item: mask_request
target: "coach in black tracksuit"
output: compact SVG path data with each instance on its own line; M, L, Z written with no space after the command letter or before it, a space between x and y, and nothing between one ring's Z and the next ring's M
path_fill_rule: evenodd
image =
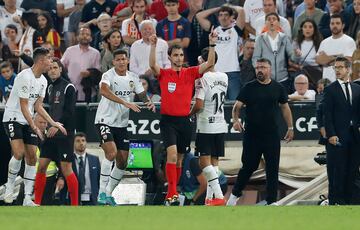
M62 175L65 177L70 195L71 203L73 205L78 205L78 183L77 178L72 169L72 162L74 159L74 141L75 119L76 90L73 84L61 77L61 73L63 70L60 60L56 58L53 58L53 63L48 73L51 83L48 88L47 92L49 108L49 114L55 122L59 122L63 125L67 132L65 136L56 129L48 128L47 137L41 149L39 163L38 172L36 176L35 187L35 203L40 204L41 202L45 185L44 174L51 159L52 160L58 163L60 162Z

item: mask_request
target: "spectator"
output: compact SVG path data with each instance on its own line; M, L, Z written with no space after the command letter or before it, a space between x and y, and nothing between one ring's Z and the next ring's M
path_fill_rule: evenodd
M298 33L301 29L301 25L303 21L307 19L311 19L314 20L315 24L318 25L324 13L322 10L315 7L316 1L317 0L304 0L306 6L306 10L296 18L292 29L292 35L294 39L297 37Z
M353 1L352 14L350 20L349 27L347 31L347 35L348 35L354 39L354 40L357 39L357 33L360 29L360 0L355 0Z
M155 34L155 29L152 21L144 20L140 25L140 30L142 38L132 44L130 51L130 71L135 73L138 75L142 75L144 74L148 76L152 76L153 74L149 66L149 58L151 45L150 44L150 37ZM156 58L158 65L162 68L169 68L171 65L167 55L168 49L168 45L163 39L157 38L156 54Z
M201 50L207 46L208 42L208 33L202 29L200 24L196 16L197 13L203 10L203 0L188 0L189 8L182 13L183 17L187 18L188 20L191 24L191 33L192 39L191 37L190 43L187 50L188 52L188 57L187 55L189 66L193 66L197 65L198 61L198 56L202 55L201 54ZM214 14L214 18L216 18L215 16Z
M66 33L65 36L65 42L67 48L76 44L76 34L79 28L79 23L80 25L82 15L82 11L86 2L84 1L86 0L75 0L76 5L80 7L75 11L73 12L69 15L69 19L68 36L69 36L68 39ZM67 43L68 41L68 45Z
M10 24L5 27L5 35L7 40L7 44L3 44L3 45L1 49L1 55L2 60L6 60L10 62L14 69L16 73L18 69L19 59L17 55L16 55L19 48L17 40L16 40L18 32L18 28L14 25Z
M142 83L143 88L147 95L149 97L152 102L160 102L161 98L158 94L153 94L152 91L153 91L150 86L150 81L146 75L142 75L138 77ZM142 102L141 101L136 95L134 101L138 102Z
M354 81L358 81L359 78L360 80L360 31L357 32L356 45L356 49L353 53L352 58L352 73L351 80Z
M266 31L265 24L265 15L267 15L270 13L276 13L276 0L263 0L263 7L264 15L256 19L255 23L254 24L255 27L254 28L256 31L256 37L258 36L265 31ZM291 33L291 28L289 23L286 18L282 17L283 16L278 15L280 19L280 28L279 26L280 31L286 34L290 39L292 38Z
M236 24L233 23L235 11L234 8L226 5L216 8L203 11L197 14L196 16L200 24L205 31L210 31L212 24L207 18L212 14L218 12L218 20L220 25L215 28L215 31L218 35L218 39L216 43L215 50L218 55L218 60L215 66L215 70L221 72L225 72L228 76L229 85L227 94L227 98L231 100L235 100L239 92L242 85L240 74L240 70L238 61L239 53L239 39L241 42L241 37L243 33L244 23L244 10L240 7L236 8L237 13Z
M141 39L141 34L139 26L142 21L145 20L149 20L153 22L155 28L157 23L156 19L151 18L146 14L145 10L147 5L146 0L134 0L132 7L131 7L133 12L134 12L131 17L123 21L121 29L123 38L125 43L129 46L130 46L137 40Z
M263 16L265 16L264 12L264 8L263 1L261 0L246 0L244 4L245 18L245 26L246 30L250 33L250 37L255 39L256 32L255 27L256 29L256 25L255 23L257 19ZM281 0L276 0L276 2L275 6L277 7L277 11L281 16L285 16L285 13L283 7L283 1Z
M249 39L244 41L243 48L243 53L239 58L240 73L241 81L244 85L248 82L254 80L256 76L255 70L252 64L252 59L255 47L255 40L251 39Z
M89 2L91 0L56 0L57 6L56 4L56 8L57 16L62 19L63 19L63 26L62 31L64 34L65 46L68 47L73 45L72 41L73 41L74 37L69 30L70 23L69 25L69 16L75 12L80 11L84 4Z
M106 47L102 50L101 55L101 72L105 72L111 68L113 67L112 60L113 62L113 51L117 50L118 49L127 49L122 38L121 34L119 30L112 30L106 34L103 39L104 47Z
M58 58L62 57L61 56L60 47L60 39L61 39L59 34L54 28L53 22L50 14L46 12L41 12L43 13L38 14L37 18L38 22L38 31L42 38L44 39L43 42L48 42L53 46L54 50L54 56Z
M37 15L34 11L30 10L31 11L24 12L22 15L21 20L24 30L25 30L19 44L19 54L25 54L28 56L32 57L33 53L33 50L41 45L42 41L41 42L37 40L37 38L42 36L37 32L35 28L37 28L38 24L37 19ZM29 67L29 66L25 64L22 60L21 61L20 59L18 72L19 72L24 69Z
M117 4L115 1L111 0L91 0L89 3L85 4L84 9L83 7L81 21L83 23L88 23L90 27L91 31L93 35L97 32L98 32L98 28L96 26L96 20L99 16L102 13L106 13L113 16L113 12Z
M243 4L244 1L240 0L205 0L203 1L204 9L209 9L219 7L225 4L230 4L236 6L236 5L238 6L242 4Z
M278 31L280 20L279 16L275 13L269 13L266 17L266 26L268 29L268 31L258 36L256 40L254 53L253 56L253 64L255 67L256 61L260 58L268 58L271 62L271 78L276 81L281 83L283 85L287 92L290 92L292 82L289 78L287 66L288 61L286 57L292 57L293 51L290 39L284 34Z
M164 19L168 16L168 12L166 9L166 1L164 0L154 0L150 7L150 13L149 11L151 17L155 18L158 22ZM181 14L187 9L188 5L186 0L179 0L179 8L178 12Z
M1 73L0 80L0 103L1 101L5 104L6 103L8 99L13 86L16 75L14 72L13 66L12 66L10 62L6 61L0 64L0 75Z
M292 101L315 100L315 98L316 92L313 90L309 90L309 83L308 79L306 75L301 74L297 76L294 81L295 91L294 93L289 95L289 100Z
M293 77L297 76L300 73L304 73L309 78L310 82L310 88L315 89L317 81L322 78L322 70L320 66L316 62L316 54L319 48L322 39L321 35L318 30L316 23L311 19L306 19L301 23L300 28L301 28L298 34L293 43L294 53L294 63L288 63L291 67L292 71L289 70L290 75Z
M103 40L104 36L110 32L111 28L112 20L110 15L106 13L103 13L99 15L96 21L97 21L97 26L99 30L99 31L95 33L94 38L92 42L91 46L96 49L100 52L104 49L103 44Z
M74 160L72 163L72 167L78 179L79 185L79 203L82 205L96 205L99 188L100 168L100 162L98 156L91 154L86 151L87 143L87 138L85 133L79 132L75 134L74 143ZM67 191L67 185L61 192L61 197L63 202L67 204L69 203L69 199Z
M188 47L190 42L191 34L190 22L179 14L179 0L164 0L165 7L167 12L168 12L168 16L164 19L159 22L156 27L156 32L157 36L162 38L167 42L169 46L171 46L178 43L181 47L186 48Z
M337 56L343 56L350 60L356 48L356 45L353 39L347 35L343 33L344 25L343 17L338 14L332 14L330 22L330 28L332 36L325 39L321 42L318 52L317 51L316 61L318 64L323 66L323 78L327 78L332 82L336 80L335 72L332 67Z
M91 101L91 98L85 98L84 86L81 83L83 78L87 78L91 79L91 77L99 73L100 65L100 52L90 46L91 38L91 32L88 27L84 27L79 29L78 40L79 44L67 48L61 60L63 64L68 71L69 78L75 86L78 91L77 100L80 101ZM95 92L92 88L90 96L91 97L97 96Z
M1 35L3 39L2 41L6 44L9 43L5 34L5 30L7 25L11 24L16 26L17 30L16 42L18 43L20 40L23 33L22 28L20 21L20 18L22 14L22 11L18 8L16 6L16 0L4 0L4 6L0 6L0 25Z
M330 24L331 15L337 14L341 15L344 27L344 31L348 31L349 22L350 18L349 20L350 15L343 9L343 0L328 0L328 4L330 5L330 11L329 13L325 13L322 17L319 24L319 30L322 35L324 39L327 38L332 35Z

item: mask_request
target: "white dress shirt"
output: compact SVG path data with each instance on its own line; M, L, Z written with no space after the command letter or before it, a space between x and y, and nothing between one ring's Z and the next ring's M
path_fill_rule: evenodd
M345 85L346 82L339 79L336 80L339 82L339 83L341 87L345 97L347 100ZM350 83L351 82L347 81L348 82L348 86L350 98L350 104L352 104L352 92L351 88Z
M151 46L150 44L146 44L142 39L139 40L135 41L132 45L130 49L130 71L135 73L138 75L144 74L149 68L150 70L149 63L149 58ZM168 45L167 42L162 39L158 38L156 49L156 59L157 63L160 67L161 68L170 68L171 64L168 58L168 54L167 53L168 49Z
M83 158L85 169L85 189L83 193L81 195L81 201L90 201L91 193L91 185L90 176L89 165L86 152L82 155L75 153L76 158L75 163L76 161L76 168L79 176L79 170L80 156L84 157Z

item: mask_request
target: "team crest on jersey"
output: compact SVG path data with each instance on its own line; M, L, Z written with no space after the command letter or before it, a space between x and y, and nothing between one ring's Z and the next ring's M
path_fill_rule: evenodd
M108 138L106 134L101 137L105 140L107 140L107 138Z
M172 82L168 82L168 90L171 94L172 93L176 90L176 83Z
M130 81L129 84L130 89L133 90L134 90L135 86L134 81Z
M181 31L182 30L185 28L181 25L178 25L177 28L177 30Z
M61 95L60 91L57 91L55 95L54 103L60 103L59 97L60 99L60 93Z
M21 90L22 90L23 93L27 93L28 91L28 87L27 86L23 86Z

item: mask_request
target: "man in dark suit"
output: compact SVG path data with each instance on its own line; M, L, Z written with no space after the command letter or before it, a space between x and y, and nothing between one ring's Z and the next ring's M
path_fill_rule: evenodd
M324 116L326 136L328 137L328 143L326 144L327 156L327 168L329 184L329 204L332 205L352 204L357 203L358 190L354 184L354 182L359 170L360 148L359 119L360 89L359 85L349 82L349 76L351 69L349 60L344 57L336 57L334 67L337 80L325 88L323 102Z
M98 157L94 155L90 154L86 152L86 145L87 143L86 138L86 134L81 132L75 133L74 144L74 153L75 155L74 160L72 163L73 170L76 175L78 179L79 185L79 203L82 205L96 205L99 188L100 168L100 162ZM61 194L62 200L67 200L67 190L66 185Z

